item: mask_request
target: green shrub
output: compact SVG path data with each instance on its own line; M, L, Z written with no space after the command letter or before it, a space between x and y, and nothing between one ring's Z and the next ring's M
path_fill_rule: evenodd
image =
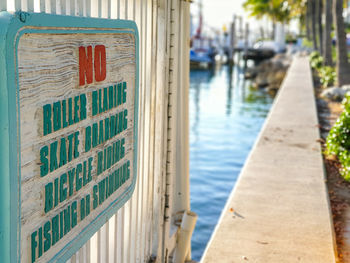
M323 59L321 55L316 51L315 51L310 54L310 64L313 69L319 70L323 65Z
M334 84L334 83L336 79L336 73L335 68L328 66L324 66L320 68L319 68L318 72L320 79L320 81L323 86L324 87L328 87Z
M342 113L335 124L332 128L327 138L326 143L327 148L326 153L330 155L334 155L338 157L342 167L340 171L341 175L343 176L345 180L350 181L350 94L347 94L343 102L344 111Z
M334 83L336 79L336 73L335 68L328 66L323 66L323 61L324 63L323 57L316 51L315 51L310 54L309 58L310 60L310 64L313 69L317 71L319 78L320 76L320 81L323 87L328 87L334 84Z
M302 46L303 46L307 48L312 48L313 47L313 43L309 40L307 38L303 38L302 42Z
M320 53L318 51L314 51L312 52L311 52L309 56L311 62L312 60L313 62L313 60L318 58L321 57Z

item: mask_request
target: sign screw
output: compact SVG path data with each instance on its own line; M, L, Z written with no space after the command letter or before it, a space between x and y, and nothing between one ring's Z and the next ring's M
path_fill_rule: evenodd
M22 12L19 13L19 18L21 22L25 23L26 19L26 13Z

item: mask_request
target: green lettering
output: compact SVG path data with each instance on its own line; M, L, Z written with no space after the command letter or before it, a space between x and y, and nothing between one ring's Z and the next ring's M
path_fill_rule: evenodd
M32 233L31 236L31 253L32 263L35 262L36 257L36 253L37 243L36 241L37 231L36 231Z
M48 158L47 160L48 152L48 146L43 146L40 150L40 163L41 161L40 170L40 176L43 177L47 175L48 173L49 168L48 167Z
M93 124L92 133L92 146L93 148L97 146L98 144L98 127L97 123L95 123Z
M104 112L108 110L108 92L107 88L104 88L103 91L103 110Z
M59 240L59 219L57 214L54 218L53 216L51 223L52 221L52 246L56 244Z
M58 204L58 195L59 193L58 188L59 180L57 177L54 181L54 189L55 187L54 196L54 206L55 208Z
M98 187L99 186L95 185L93 187L93 209L96 209L98 205L98 197L97 193L98 191Z
M44 136L51 133L52 132L51 115L51 105L49 104L47 104L43 106L43 134Z
M113 86L114 90L114 102L113 107L116 107L117 105L117 86L115 85Z
M107 168L106 166L107 164L107 156L106 149L104 149L103 152L104 152L103 155L103 170L104 172Z
M86 165L87 167L87 163L85 160L83 163L83 185L84 187L87 183L87 169Z
M107 177L103 180L105 180L105 186L106 184L105 189L106 189L105 196L106 194L105 198L106 200L109 196L109 184L108 177Z
M43 249L42 234L42 227L40 227L39 229L38 238L39 236L38 251L38 257L39 259L42 255L43 253Z
M47 221L44 225L44 239L45 237L44 246L44 253L50 249L51 245L51 236L49 232L51 228L51 224L50 221Z
M92 172L92 165L93 157L90 157L88 160L88 178L87 182L89 183L92 179L91 170Z
M117 163L120 159L120 141L119 139L116 143L116 148L115 157Z
M115 154L116 146L116 142L113 143L112 156L112 164L114 165L116 162Z
M85 129L85 152L88 152L91 148L91 126L87 126Z
M110 168L112 164L112 159L111 161L112 157L111 159L112 153L112 148L110 145L107 149L107 169L108 169Z
M74 228L77 224L77 201L74 201L71 206L71 210L72 208L71 212L72 216L71 220L72 224L72 228Z
M100 88L99 93L99 108L98 106L99 110L99 113L102 113L103 112L102 105L102 101L101 96L102 98L102 92Z
M97 100L98 96L97 95L97 91L93 91L92 94L92 116L94 116L98 114Z
M113 115L111 116L110 117L110 138L112 138L116 135L115 128L115 116Z
M60 176L60 202L64 202L62 201L66 200L67 196L67 187L65 187L65 185L67 182L67 174L65 173Z
M75 124L74 123L73 121L72 110L73 112L72 108L73 104L72 106L72 98L69 98L68 101L68 119L69 125Z
M123 103L126 103L126 98L127 92L126 94L127 85L126 84L128 83L124 82L123 83Z
M71 220L70 220L71 218L70 207L67 207L64 211L64 235L66 235L71 229L71 222L70 224Z
M109 94L109 110L112 109L114 104L113 99L114 99L113 94L113 86L109 86L108 90Z
M122 138L121 141L121 146L120 149L121 147L120 157L121 155L120 159L124 158L125 154L125 138Z
M63 217L64 213L62 210L59 215L60 215L60 238L61 240L64 234L64 230L63 232L64 226L64 219Z
M110 195L114 193L114 173L111 173L109 176L109 184L108 182L109 188L109 195Z
M61 167L67 163L67 155L66 142L65 138L61 138L60 143L60 158L59 167Z
M88 195L90 194L86 195L86 211L85 212L87 217L90 213L90 195Z
M123 126L123 130L126 130L127 128L128 119L127 121L128 110L126 108L124 111L124 117Z
M118 118L119 116L118 125L119 125L118 129L119 133L123 131L123 126L124 124L123 119L124 121L123 112L124 114L123 110L121 113L120 111Z
M105 136L104 140L106 141L109 140L109 133L110 129L109 124L109 118L106 118L105 121L105 126L104 128L105 132Z
M74 123L78 123L79 121L78 110L79 112L79 106L78 102L79 100L79 96L75 96L77 97L74 97Z
M63 126L62 124L63 128L64 128L68 126L67 117L67 104L66 100L63 100L62 103L62 122Z
M115 192L118 188L117 175L117 173L118 169L116 170L115 170L113 174L114 176L114 190Z
M59 142L55 141L54 142L50 144L50 172L51 172L57 169L58 168L57 153L57 147L58 143Z
M120 186L120 168L118 168L116 172L116 188L117 190Z
M119 118L117 117L119 117L119 113L118 112L115 116L115 133L116 135L120 133L119 128L118 122Z
M68 148L68 161L69 163L72 159L73 151L73 140L74 134L69 134L67 138L68 138L69 143Z
M118 83L117 88L118 86L118 91L117 102L117 106L121 105L122 103L122 83Z
M102 180L98 183L99 189L99 205L100 205L104 202L105 198L105 181L104 179Z
M130 177L130 162L128 159L127 164L127 174L126 179L128 180Z
M53 185L51 181L50 183L46 184L45 187L45 210L44 208L45 213L49 212L53 207Z
M61 129L61 106L60 102L55 102L53 105L53 127L54 131L59 131L57 130Z
M79 131L78 131L74 133L74 158L75 158L79 157L79 152L78 147L80 142L79 139Z
M81 94L80 97L80 120L82 120L86 119L87 114L86 113L86 94Z
M100 120L99 123L99 139L98 143L101 144L104 142L104 138L103 134L104 136L103 127L104 129L103 124L103 120Z
M103 172L102 169L103 153L101 150L99 153L98 151L98 155L97 158L98 156L97 163L97 175L99 175Z
M85 214L85 200L83 197L80 201L80 220L83 220L84 219L86 215Z
M124 184L125 182L125 164L123 164L121 168L121 184Z
M68 171L69 187L69 196L72 196L73 192L73 185L75 172L75 168L72 169Z
M82 165L80 162L77 166L76 171L76 192L78 192L82 187L82 178L79 177L79 175L82 171Z

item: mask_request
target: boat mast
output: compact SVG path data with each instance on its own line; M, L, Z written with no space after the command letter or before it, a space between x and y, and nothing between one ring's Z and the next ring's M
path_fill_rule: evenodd
M196 36L199 40L201 37L203 22L202 8L203 4L202 5L202 0L199 0L198 3L198 13L199 21L197 30L196 35Z

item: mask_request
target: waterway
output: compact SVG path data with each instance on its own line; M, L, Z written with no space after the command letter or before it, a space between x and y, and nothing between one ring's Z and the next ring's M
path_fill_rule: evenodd
M230 193L233 188L238 176L263 124L272 103L273 99L267 92L251 88L250 82L244 80L242 67L234 67L231 71L227 65L215 70L191 70L190 75L190 176L191 210L198 214L198 221L192 239L192 259L199 261L217 223L223 208Z

